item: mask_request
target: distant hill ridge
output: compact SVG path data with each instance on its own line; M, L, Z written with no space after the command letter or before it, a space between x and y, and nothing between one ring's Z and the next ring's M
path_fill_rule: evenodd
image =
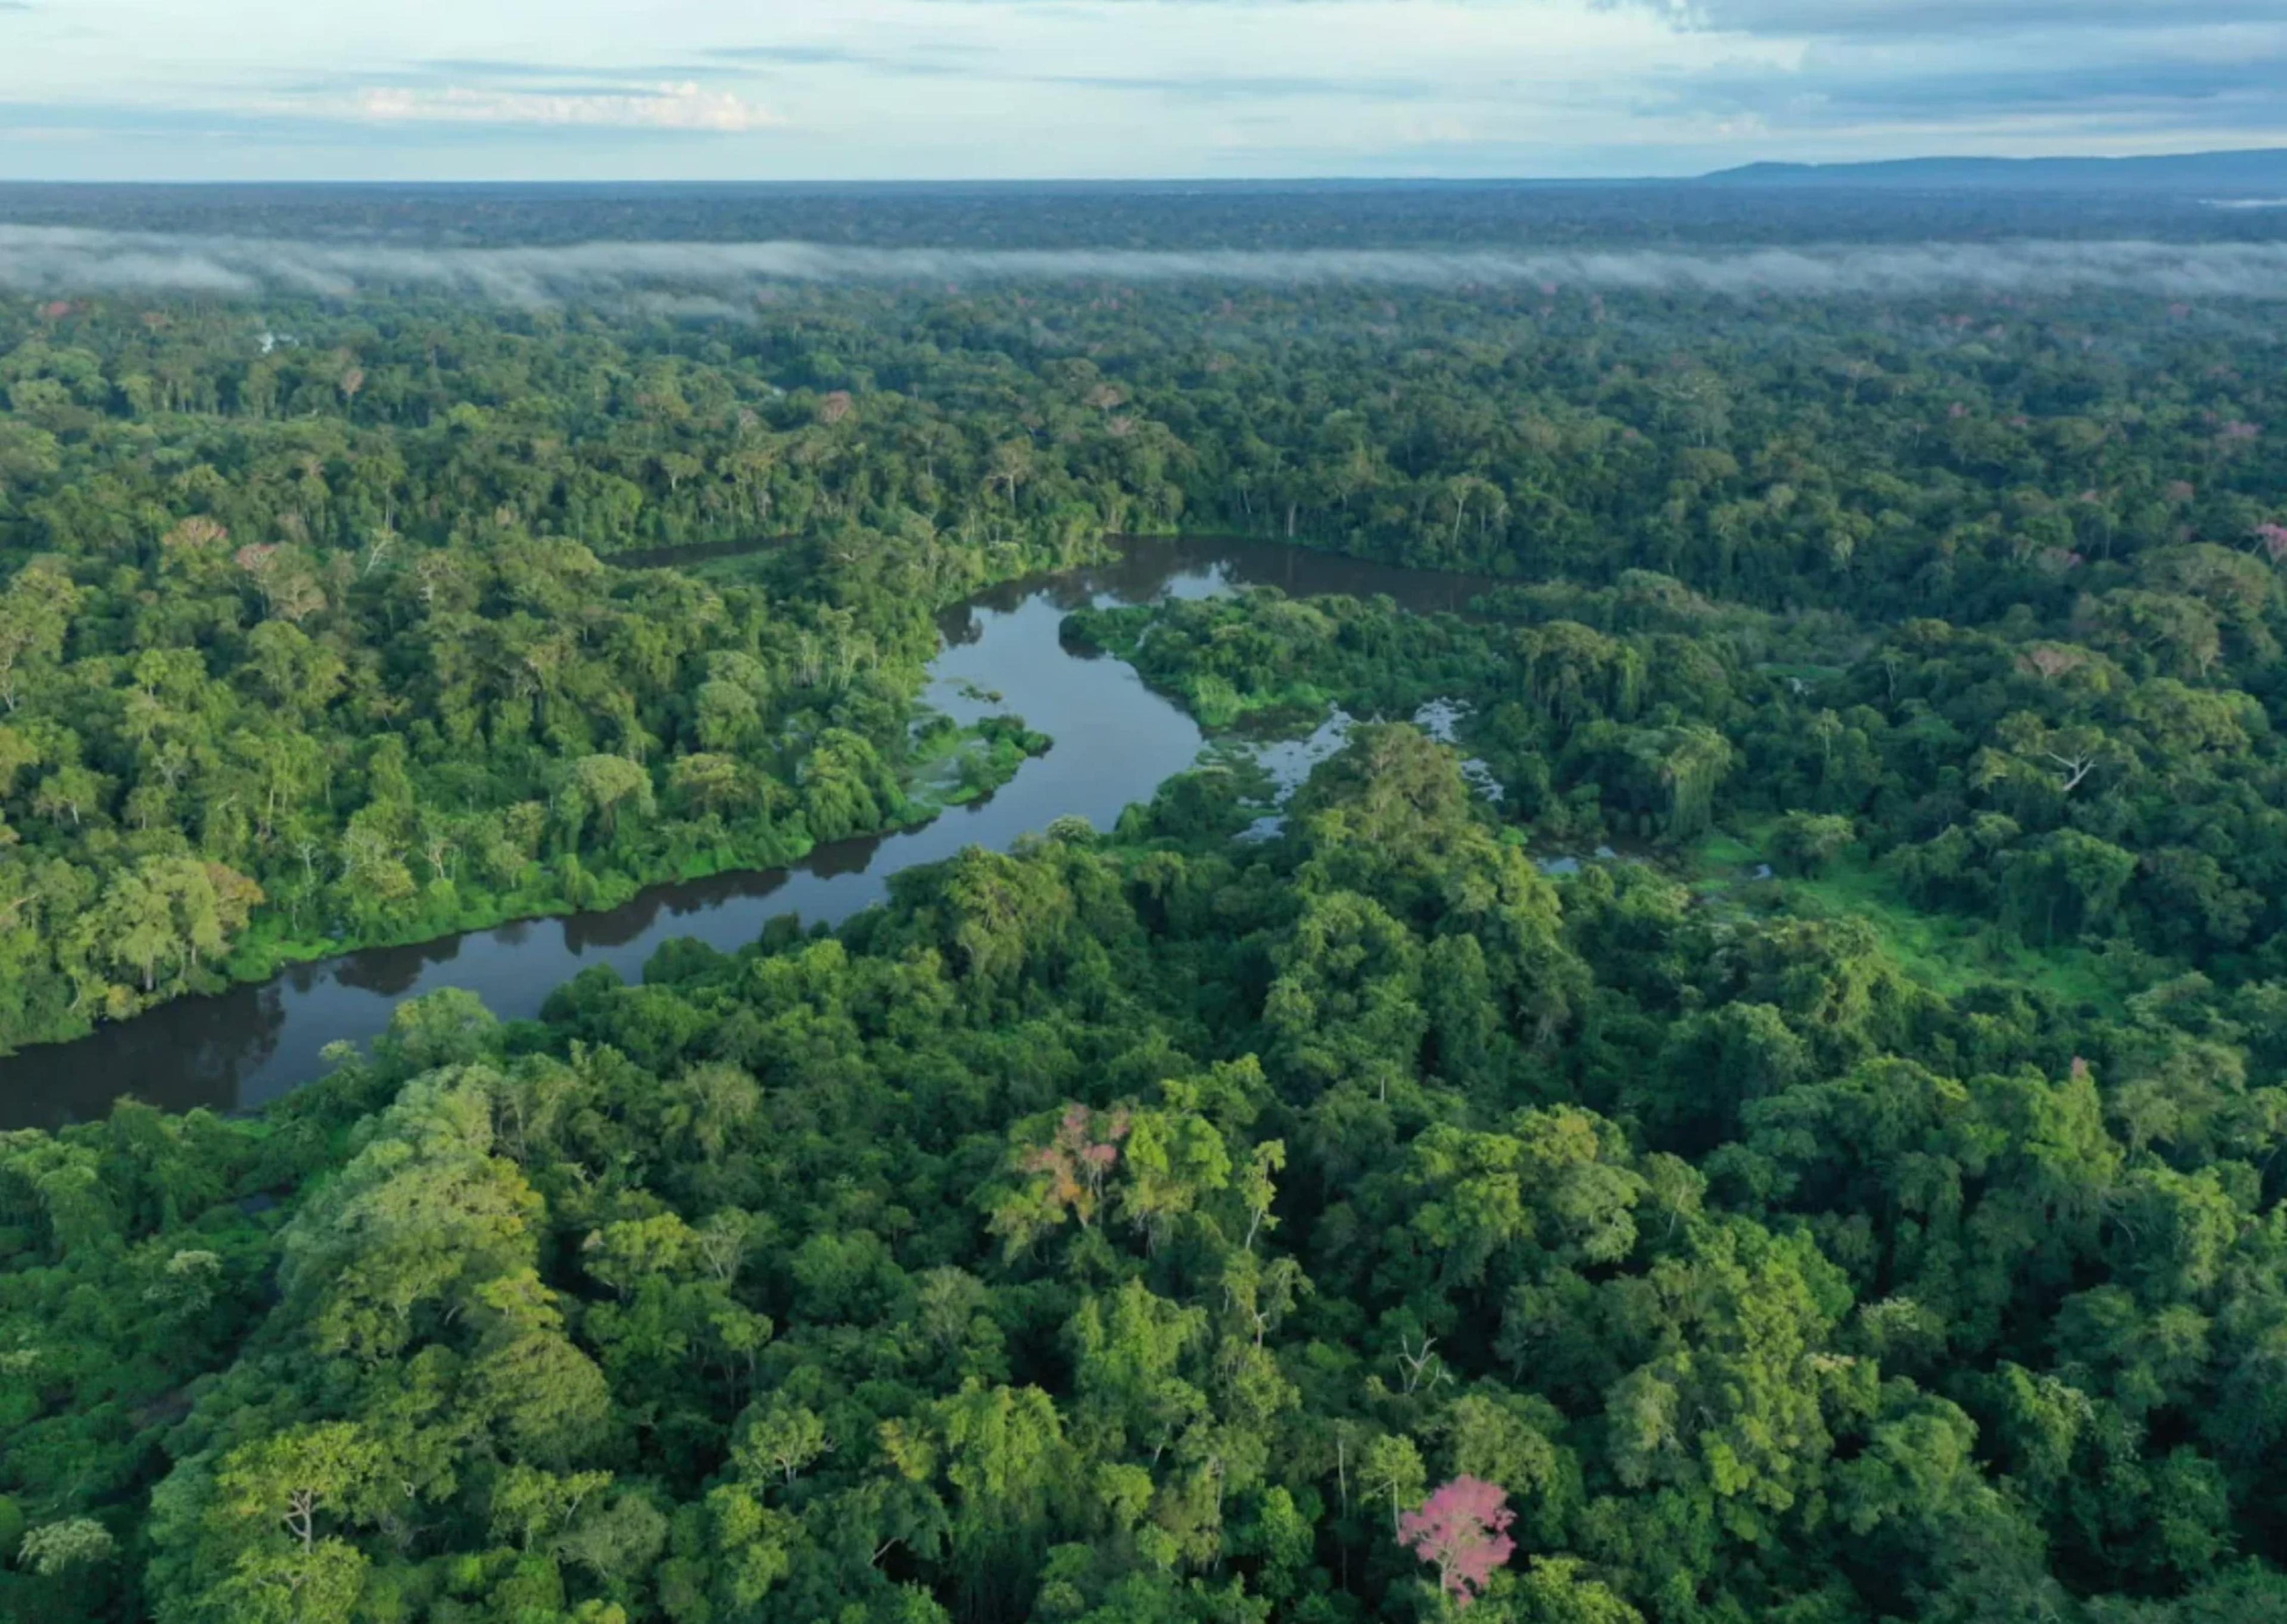
M1828 186L2013 190L2196 190L2224 196L2287 192L2287 147L2132 157L1931 157L1875 162L1824 164L1768 162L1713 172L1699 178L1702 185L1784 187Z

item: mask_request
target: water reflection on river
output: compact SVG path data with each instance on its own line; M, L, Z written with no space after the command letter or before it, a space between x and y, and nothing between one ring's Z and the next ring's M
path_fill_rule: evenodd
M727 951L748 945L779 914L835 923L886 896L888 877L907 867L940 860L973 844L1001 848L1061 815L1079 813L1101 828L1196 759L1204 741L1194 723L1122 662L1062 644L1062 618L1080 606L1211 596L1242 584L1273 584L1296 595L1388 595L1417 610L1459 610L1488 583L1475 578L1404 571L1264 543L1135 541L1107 566L1006 584L947 613L927 701L964 724L1006 709L1055 738L1055 748L986 801L953 810L925 828L822 847L795 868L661 886L612 911L523 923L411 947L370 949L289 970L269 983L177 1001L76 1042L35 1048L0 1062L0 1126L43 1125L102 1114L122 1093L170 1108L253 1106L320 1073L325 1045L379 1034L400 1000L446 987L467 988L504 1019L536 1016L549 992L588 965L607 963L632 980L663 941L690 936Z

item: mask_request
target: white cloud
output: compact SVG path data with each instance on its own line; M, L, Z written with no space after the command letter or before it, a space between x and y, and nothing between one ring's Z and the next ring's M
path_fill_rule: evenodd
M286 0L74 0L8 16L0 44L0 175L77 177L881 178L1436 173L1681 173L1759 157L1894 156L1956 147L2023 154L2060 143L2113 153L2287 141L2287 0L395 0L378 7ZM8 136L33 125L94 132L62 153Z
M371 87L355 97L355 111L364 117L383 122L424 121L478 123L592 126L740 133L769 128L784 122L766 107L732 92L708 90L693 82L661 84L641 93L548 93L510 89Z

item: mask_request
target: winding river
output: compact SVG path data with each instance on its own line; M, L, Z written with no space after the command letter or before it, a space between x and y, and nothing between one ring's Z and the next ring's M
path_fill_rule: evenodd
M609 964L631 981L662 942L692 937L729 951L754 941L773 915L836 923L886 896L889 876L977 844L1001 849L1064 814L1080 814L1101 829L1195 760L1205 741L1196 724L1123 662L1062 643L1063 617L1080 606L1212 596L1246 584L1273 584L1294 595L1388 595L1413 609L1460 611L1487 581L1402 570L1263 542L1133 540L1111 564L1008 583L946 612L925 701L964 724L1004 709L1054 737L1054 748L988 799L948 812L923 828L822 846L795 867L653 887L617 910L520 923L408 947L367 949L290 969L269 982L176 1001L75 1042L36 1047L0 1061L0 1127L44 1126L100 1116L126 1093L171 1110L254 1108L322 1072L326 1045L379 1035L400 1001L449 986L471 990L503 1019L535 1017L550 991L589 965Z

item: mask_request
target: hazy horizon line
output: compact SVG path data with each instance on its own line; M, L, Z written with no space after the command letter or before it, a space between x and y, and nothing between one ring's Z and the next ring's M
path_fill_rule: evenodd
M1944 151L1885 158L1766 159L1670 172L1628 171L1594 175L1466 174L1381 175L1340 172L1199 177L1175 175L996 177L949 175L865 178L692 178L665 176L639 178L530 178L507 175L455 179L415 177L376 178L179 178L136 177L89 179L0 175L0 186L89 189L138 187L200 190L251 187L345 189L525 187L549 189L676 187L710 190L826 187L866 189L957 188L1002 189L1043 186L1082 188L1158 187L1221 189L1268 186L1379 187L1508 186L1563 187L1676 184L1774 171L1800 175L1828 171L1897 170L1927 165L1955 164L2015 168L2051 166L2150 167L2274 156L2287 163L2287 139L2278 145L2199 149L2170 153L2003 154Z

